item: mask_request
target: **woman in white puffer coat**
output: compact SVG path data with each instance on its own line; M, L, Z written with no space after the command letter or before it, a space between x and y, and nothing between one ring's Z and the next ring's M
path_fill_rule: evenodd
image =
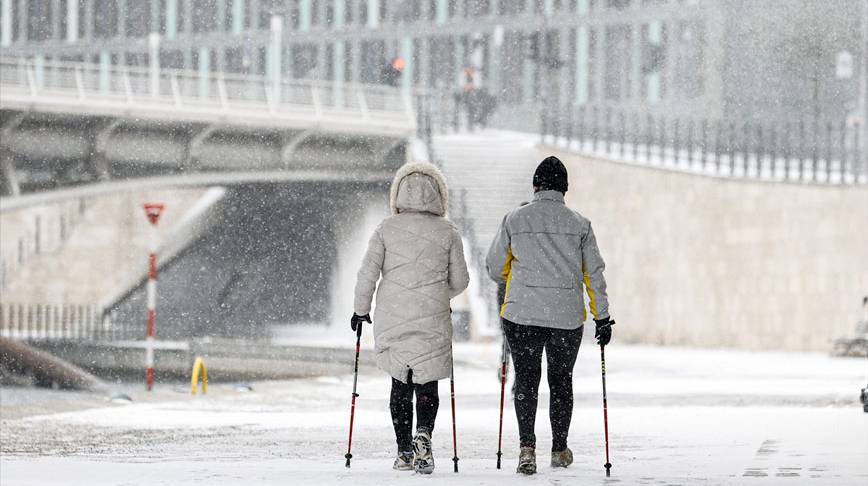
M430 439L439 405L437 381L450 376L452 359L452 328L450 300L466 288L469 280L461 238L454 224L445 218L448 204L448 191L443 174L431 164L411 163L399 169L392 184L390 194L391 215L379 225L371 238L357 278L352 329L370 320L371 301L376 288L376 308L373 323L377 366L392 376L390 406L398 447L394 469L431 473L434 467ZM412 397L415 391L417 423L415 439L411 436L413 417Z

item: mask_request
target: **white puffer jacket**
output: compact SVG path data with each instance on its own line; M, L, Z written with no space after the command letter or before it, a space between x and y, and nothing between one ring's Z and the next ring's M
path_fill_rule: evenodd
M377 366L406 384L409 369L413 371L412 383L421 384L449 377L451 373L452 322L450 312L450 299L461 293L468 285L469 280L461 238L454 224L444 217L448 207L448 193L445 179L440 171L431 164L406 164L399 169L392 184L390 198L392 214L379 225L370 240L357 277L354 310L359 315L369 314L375 288L377 305L373 320Z

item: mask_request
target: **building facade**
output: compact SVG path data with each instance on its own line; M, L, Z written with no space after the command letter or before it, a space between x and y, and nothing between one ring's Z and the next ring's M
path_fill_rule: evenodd
M393 80L407 90L423 88L451 94L470 89L484 89L497 102L496 125L514 128L533 128L541 110L591 106L664 116L745 119L774 122L804 118L861 121L864 126L868 0L206 0L0 0L0 43L4 56L31 56L37 64L54 61L88 61L103 66L118 64L145 67L158 60L161 68L195 70L205 75L218 71L334 81L372 83L384 82L383 70L398 60L401 75Z

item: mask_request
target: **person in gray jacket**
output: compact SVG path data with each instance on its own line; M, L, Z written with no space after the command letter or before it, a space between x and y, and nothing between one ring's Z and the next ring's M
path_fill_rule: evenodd
M452 326L450 300L468 287L469 279L461 238L454 224L445 218L448 205L448 191L443 174L434 165L417 163L404 165L397 172L390 190L391 216L382 221L371 237L359 271L355 288L354 313L351 320L351 329L371 321L369 314L375 289L377 296L373 327L377 366L392 376L390 407L398 448L394 469L431 473L434 467L430 441L439 404L438 380L450 377L452 370ZM417 435L412 438L413 408L412 397L416 395Z
M534 197L531 204L514 209L506 215L488 253L486 261L490 277L505 288L500 314L515 369L515 407L519 428L521 450L517 471L526 474L536 473L536 439L534 431L543 349L546 353L550 394L550 417L553 436L551 467L568 467L573 459L567 441L573 405L572 373L581 341L586 313L582 289L587 291L590 310L596 322L596 336L600 345L609 344L613 322L609 315L605 280L603 276L605 265L599 251L590 221L564 204L564 196L568 188L568 175L565 167L557 157L548 157L539 164L533 177Z

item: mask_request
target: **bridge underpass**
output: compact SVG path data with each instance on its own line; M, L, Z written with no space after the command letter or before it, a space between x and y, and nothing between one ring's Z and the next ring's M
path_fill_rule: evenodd
M332 316L334 295L340 280L354 275L352 264L340 269L341 253L350 245L364 245L358 221L362 220L366 211L384 212L383 191L389 186L386 180L379 183L334 182L261 183L232 186L214 210L218 223L170 262L162 266L159 273L158 332L160 338L177 340L203 337L270 338L273 326L300 324L327 324L350 309L334 309L338 316ZM144 282L107 308L113 324L126 330L131 338L140 335L145 316L146 296Z

